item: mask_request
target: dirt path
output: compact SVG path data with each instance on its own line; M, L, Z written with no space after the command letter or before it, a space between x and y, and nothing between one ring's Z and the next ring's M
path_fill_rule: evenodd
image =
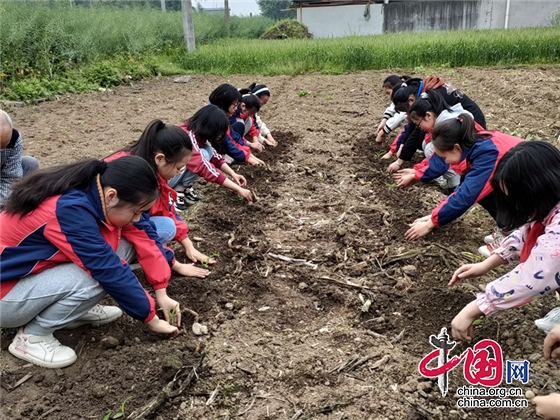
M160 339L126 316L107 327L58 332L56 337L79 352L77 364L63 370L51 371L29 366L13 358L6 350L14 331L2 331L0 361L2 368L1 418L18 419L100 419L111 410L114 414L128 397L127 414L142 406L169 382L180 367L193 365L203 352L205 357L193 385L167 402L150 419L399 419L533 419L534 409L457 410L455 390L465 383L459 370L450 373L450 393L443 398L435 382L422 379L417 369L420 359L432 349L427 338L438 333L472 297L484 280L449 289L445 286L454 269L468 258L461 252L475 253L483 237L494 228L490 219L478 206L458 221L413 244L402 238L409 222L428 213L443 195L432 186L417 186L405 191L395 190L379 156L384 149L374 146L372 134L387 103L379 87L385 72L368 72L337 76L314 75L264 78L274 96L261 115L274 132L281 145L262 154L270 169L239 167L260 199L252 205L243 204L234 194L200 182L197 187L205 200L185 213L192 235L204 239L198 245L203 252L219 254L219 263L208 280L173 278L169 294L200 314L200 322L208 326L211 334L198 339L189 331L194 317L186 316L185 333L170 341ZM56 101L12 110L11 115L24 136L26 150L46 166L87 156L102 157L136 139L151 118L178 124L206 103L209 92L225 80L218 77L193 76L187 84L173 84L173 77L151 80L109 92L63 97ZM477 101L487 116L489 128L502 129L521 135L554 139L560 135L560 67L530 67L510 69L445 69L438 73ZM546 362L540 355L544 336L532 323L556 304L551 296L495 319L488 319L476 329L476 339L491 338L500 342L506 360L531 360L530 383L521 387L541 395L560 388L556 362ZM252 76L240 75L226 81L243 87L254 81ZM118 347L106 350L100 341L109 335L120 341ZM305 260L308 264L281 261L276 255ZM29 373L32 377L14 390L7 389ZM363 314L361 297L372 302L369 312ZM411 257L394 260L408 251Z

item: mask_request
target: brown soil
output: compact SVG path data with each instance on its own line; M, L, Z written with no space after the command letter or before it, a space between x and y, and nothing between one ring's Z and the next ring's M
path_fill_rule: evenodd
M219 253L219 262L207 280L172 278L168 294L201 315L199 322L208 326L211 334L199 338L190 333L193 316L185 314L184 333L173 339L162 339L128 317L98 329L85 328L55 333L60 341L76 349L80 358L71 368L53 371L34 367L12 357L6 349L15 331L3 329L0 359L2 368L1 417L13 419L102 419L109 411L116 413L127 398L126 413L132 413L161 391L181 366L192 366L204 352L205 358L191 386L168 400L150 419L360 419L440 419L535 419L534 409L457 410L455 391L463 382L460 368L450 374L450 394L442 398L436 382L423 379L416 369L421 358L433 349L428 342L429 335L438 333L492 276L451 289L445 286L455 268L469 260L461 252L474 252L493 227L490 217L477 205L459 220L412 244L402 238L409 222L428 213L443 195L433 185L415 186L407 190L395 190L379 156L387 148L373 145L373 134L387 101L378 87L386 72L367 72L339 76L310 75L264 79L274 95L261 116L273 130L280 146L261 153L270 168L238 167L260 199L250 206L239 200L237 195L199 181L197 188L204 200L184 213L193 237L204 238L197 246L205 253ZM103 157L137 138L152 117L178 124L205 103L209 92L225 79L194 75L187 84L173 84L173 78L160 78L105 92L61 97L55 101L11 110L12 118L24 135L26 150L46 166L88 156ZM560 67L526 67L509 69L444 69L437 72L476 100L486 114L489 127L553 140L560 134ZM530 382L521 388L543 395L560 388L557 364L541 358L543 335L532 323L556 304L551 296L496 318L487 319L475 330L476 339L491 338L502 344L505 360L531 359ZM337 369L353 355L371 357L353 370ZM255 76L239 75L227 80L239 86L251 84ZM100 341L110 335L118 340L118 347L106 350ZM278 260L271 253L306 260L310 265ZM373 302L368 312L362 314L359 294ZM390 261L410 249L419 251L409 258ZM29 373L32 377L14 390L8 388ZM361 291L324 278L367 287ZM416 274L405 274L402 267L414 265Z

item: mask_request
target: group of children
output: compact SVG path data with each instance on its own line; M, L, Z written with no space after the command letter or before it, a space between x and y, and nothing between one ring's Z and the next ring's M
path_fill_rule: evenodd
M254 154L277 143L257 113L272 97L267 86L253 84L244 90L224 83L211 92L207 103L179 126L169 125L158 119L150 122L138 140L102 160L92 159L40 170L35 159L21 156L22 140L6 112L0 112L0 139L2 160L0 234L0 328L19 328L8 350L18 358L52 369L70 365L78 358L73 350L54 339L53 331L89 324L103 325L120 317L123 311L158 333L174 334L181 321L181 305L166 293L172 271L184 276L205 278L216 261L196 249L189 237L189 228L176 212L201 199L192 187L198 176L231 190L250 202L253 198L246 179L231 168L231 163L266 164ZM471 98L439 77L415 78L392 75L383 80L383 88L392 101L377 129L376 141L381 144L402 123L406 124L383 159L397 158L387 167L401 189L418 182L435 181L447 194L430 214L413 221L404 237L413 241L458 218L478 202L496 222L497 230L483 239L485 243L479 250L486 258L483 262L461 266L453 275L449 285L484 275L498 266L519 260L519 264L509 273L491 283L452 320L453 336L459 340L471 340L474 320L482 315L495 315L560 287L560 150L542 140L531 142L487 128L483 111ZM560 342L560 310L554 310L536 325L551 334L547 339L548 357L560 355L551 343ZM147 281L154 288L155 300L142 287L130 267L132 261L141 264ZM189 263L179 262L167 245L174 240L182 246ZM418 150L423 153L423 160L409 168L404 168ZM98 305L108 293L120 307ZM538 400L542 408L558 402L553 396ZM156 306L162 310L163 320L157 316Z
M0 114L0 130L2 149L2 181L6 180L3 170L9 161L4 157L4 147L20 147L14 155L20 169L10 182L10 193L3 196L0 226L0 328L19 328L8 350L16 357L47 368L61 368L74 363L77 357L73 349L63 345L52 335L55 330L88 324L101 325L111 322L123 314L120 308L132 317L142 321L153 331L166 334L176 333L181 321L181 304L166 293L172 271L184 276L204 278L211 273L206 267L214 265L217 261L196 249L188 234L189 228L176 212L199 200L192 186L198 176L234 191L248 201L253 199L245 178L233 170L227 162L243 162L256 165L265 164L253 154L265 146L276 146L276 141L256 113L272 96L267 86L254 84L243 90L223 83L210 94L209 102L179 126L169 125L160 120L151 121L137 141L101 160L89 159L70 164L38 170L32 167L23 178L22 166L32 166L21 154L22 141L6 113ZM142 288L129 264L135 262L143 268L146 280L154 288L155 300ZM168 244L174 240L182 246L189 263L178 262ZM119 306L103 306L98 303L108 294ZM162 311L163 319L158 318L156 307Z
M387 167L401 189L415 182L438 180L446 195L429 215L413 221L404 236L409 240L419 239L435 228L457 219L476 203L480 204L496 222L497 228L494 233L484 238L486 244L478 250L487 258L481 263L464 265L456 270L448 285L453 286L466 279L480 277L501 265L519 262L510 272L487 285L485 292L463 308L451 323L453 336L456 340L469 341L473 338L473 322L482 315L492 316L530 302L535 298L560 288L560 150L545 141L528 141L494 130L487 130L485 118L479 106L464 93L437 77L417 79L392 75L384 80L383 89L391 96L392 104L386 111L377 129L376 141L382 144L388 133L404 122L406 126L396 138L384 159L398 158ZM560 342L560 308L556 308L534 323L547 333L544 352L546 357L560 358L560 353L556 349ZM548 418L560 418L560 393L536 398L537 412ZM411 168L402 168L421 149L424 159Z

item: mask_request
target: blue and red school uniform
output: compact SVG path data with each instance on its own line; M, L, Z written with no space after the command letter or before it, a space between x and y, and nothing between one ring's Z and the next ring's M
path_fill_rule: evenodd
M105 218L100 195L95 180L88 191L71 190L61 195L48 198L41 203L38 208L26 215L14 215L4 212L0 215L0 298L5 297L18 281L23 281L26 276L39 273L60 264L72 262L84 270L101 285L106 292L133 318L146 322L150 321L156 314L154 300L142 287L125 260L123 262L116 253L121 237L121 229L110 224Z

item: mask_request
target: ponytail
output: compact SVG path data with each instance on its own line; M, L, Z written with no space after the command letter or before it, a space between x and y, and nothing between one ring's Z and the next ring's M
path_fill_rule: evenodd
M412 118L422 119L426 116L427 112L431 112L437 116L438 116L445 110L452 112L451 108L440 93L433 89L430 89L420 95L409 108L408 115Z
M468 113L462 113L456 118L440 122L436 124L432 131L432 138L431 140L435 148L443 152L452 150L457 143L460 146L462 150L467 150L473 147L475 143L481 139L476 130L474 124L474 118Z
M97 175L99 175L102 186L115 188L119 198L123 205L127 203L133 204L148 203L156 199L158 195L158 182L154 171L144 159L134 156L126 156L107 163L101 160L89 158L73 163L38 170L28 175L13 185L13 190L6 202L5 211L10 214L19 214L23 216L37 209L42 202L51 197L63 194L71 190L88 191Z
M168 162L172 163L176 163L180 161L192 151L192 144L189 136L183 129L177 126L167 125L162 121L157 119L150 122L140 137L137 141L124 150L128 151L132 154L140 157L147 161L157 174L157 166L154 157L157 153L162 153Z

